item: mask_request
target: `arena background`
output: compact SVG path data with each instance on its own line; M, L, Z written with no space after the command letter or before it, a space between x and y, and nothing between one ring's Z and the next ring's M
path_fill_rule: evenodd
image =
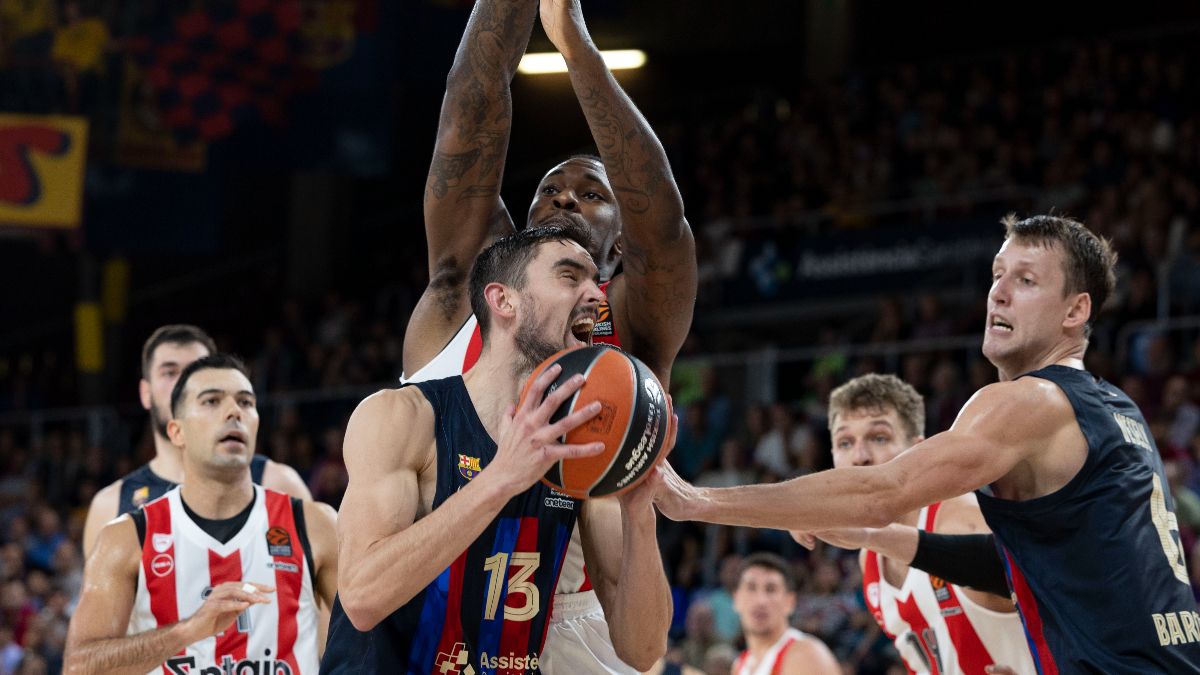
M1099 323L1087 357L1090 369L1122 386L1142 408L1170 471L1189 563L1200 519L1200 205L1199 8L1178 3L1124 5L1120 11L1068 3L855 3L842 0L583 0L584 12L599 47L644 49L646 66L618 76L666 145L696 235L701 285L693 331L672 378L682 425L673 461L680 473L710 486L778 480L830 465L824 403L831 388L857 373L895 371L926 395L929 434L946 428L967 396L996 375L978 353L990 259L1001 238L1000 216L1055 211L1078 217L1115 242L1121 256L1119 288ZM250 362L264 415L258 450L301 471L317 498L338 505L346 480L340 446L347 416L364 394L397 381L405 321L427 278L420 203L445 77L471 4L465 0L195 0L187 2L0 0L0 674L59 672L66 626L82 578L79 544L84 514L93 492L151 457L146 416L136 399L140 344L155 326L170 322L198 323ZM837 550L803 551L782 532L661 523L660 538L676 605L671 659L724 674L740 638L728 590L740 555L777 550L793 562L804 589L795 625L824 639L852 673L897 672L893 652L863 607L855 558ZM503 195L519 221L542 171L567 153L589 150L589 136L565 75L518 76L513 84L514 126ZM253 39L224 70L205 59L243 28ZM538 27L530 50L549 48Z

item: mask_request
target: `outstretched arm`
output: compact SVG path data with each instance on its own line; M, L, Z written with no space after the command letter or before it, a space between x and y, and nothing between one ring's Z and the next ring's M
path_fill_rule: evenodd
M1078 432L1069 404L1057 388L1052 395L1033 379L999 383L983 388L969 401L951 429L927 439L884 465L835 469L775 484L724 488L697 488L683 481L664 464L654 477L665 485L656 492L656 503L667 517L742 526L811 531L844 527L881 527L922 506L960 495L1005 477L1015 466L1036 456L1045 460L1048 439L1057 439L1068 424Z
M621 213L623 274L617 276L608 289L616 323L624 347L647 363L667 387L671 365L690 328L697 290L697 267L693 236L685 217L683 203L664 150L650 126L605 65L585 26L578 0L541 0L540 15L546 33L567 62L570 78L600 154Z
M405 372L410 375L433 359L470 313L467 283L472 264L491 236L513 231L513 223L499 195L511 124L512 109L510 83L529 39L537 7L536 0L479 0L469 19L449 74L424 196L424 214L430 275L429 284L414 310L405 338L403 362Z

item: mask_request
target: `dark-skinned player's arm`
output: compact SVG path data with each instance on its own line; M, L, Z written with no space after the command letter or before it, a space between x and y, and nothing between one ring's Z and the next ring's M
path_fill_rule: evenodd
M582 387L583 377L577 375L542 399L542 394L562 370L556 364L538 376L521 406L509 411L502 422L495 456L479 475L427 514L420 492L421 475L437 469L433 451L435 415L432 406L415 387L381 391L365 399L352 414L346 433L345 454L349 482L338 516L338 591L344 611L357 630L367 631L412 599L470 546L510 499L536 483L554 463L564 458L595 455L603 449L603 444L567 445L559 443L560 437L598 414L598 402L551 424L550 418L559 405Z
M216 586L195 614L168 626L133 635L126 634L137 591L141 551L134 522L126 515L107 524L98 535L94 551L87 561L79 603L70 621L64 655L63 671L72 675L142 674L154 670L188 646L231 627L237 616L253 604L266 604L271 600L262 593L274 592L272 587L255 584L255 592L247 592L244 582L227 582Z
M499 195L511 127L512 107L510 84L530 37L538 0L479 0L469 19L448 77L433 156L424 193L423 207L430 276L429 283L413 311L404 341L403 356L404 373L412 375L436 356L471 313L468 292L469 273L477 255L493 237L513 232L513 221Z
M540 16L547 35L566 60L572 85L582 108L618 203L622 223L621 250L624 271L615 277L607 290L623 347L647 363L668 389L671 366L690 329L697 290L697 265L693 235L684 216L684 206L663 147L649 125L606 66L585 25L578 0L541 0Z
M696 488L677 476L667 464L660 465L650 479L664 482L654 495L659 511L673 520L691 520L741 526L808 531L849 527L883 527L902 515L932 503L958 496L1003 478L1019 464L1041 454L1068 430L1077 430L1074 415L1064 395L1051 384L1033 377L985 386L970 399L950 429L922 441L884 465L832 469L780 483L726 488Z

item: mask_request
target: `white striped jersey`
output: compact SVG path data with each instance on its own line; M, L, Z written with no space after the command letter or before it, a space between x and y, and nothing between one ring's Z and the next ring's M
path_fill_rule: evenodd
M207 533L186 514L178 487L144 506L145 529L137 592L128 632L132 635L170 625L196 614L213 587L228 581L250 581L275 587L275 592L267 594L270 604L254 604L223 632L190 645L150 673L220 675L255 672L260 675L315 675L318 671L318 610L314 594L314 571L303 520L302 504L285 494L255 486L255 503L243 527L224 544Z
M765 653L760 661L754 662L749 650L743 651L735 663L733 669L734 675L779 675L788 649L794 644L807 638L806 634L794 628L789 627L783 634Z

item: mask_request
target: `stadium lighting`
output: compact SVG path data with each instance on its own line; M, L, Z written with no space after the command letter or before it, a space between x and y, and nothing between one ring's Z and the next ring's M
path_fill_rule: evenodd
M554 52L546 53L529 53L523 56L518 67L518 72L525 74L538 74L561 73L567 72L565 61L560 53ZM646 54L641 50L630 49L626 50L602 50L601 54L607 67L611 70L635 69L643 66L646 61Z

